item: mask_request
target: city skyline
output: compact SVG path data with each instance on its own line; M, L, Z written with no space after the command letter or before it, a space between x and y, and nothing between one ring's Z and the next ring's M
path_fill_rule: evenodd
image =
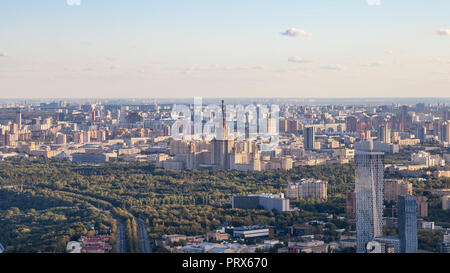
M347 1L278 1L274 3L270 1L129 1L122 3L115 1L80 1L80 5L68 5L66 1L24 1L6 2L0 12L3 27L0 39L0 81L2 98L81 97L118 98L167 97L171 98L199 96L210 97L343 97L419 97L428 96L447 97L450 80L450 54L447 49L450 44L450 23L447 16L450 5L447 1L374 1L357 0Z

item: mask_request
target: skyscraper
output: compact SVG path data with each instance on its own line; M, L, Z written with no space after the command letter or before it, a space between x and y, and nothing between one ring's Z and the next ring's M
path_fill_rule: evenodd
M18 129L21 130L22 128L22 114L20 110L16 112L16 122L18 125Z
M234 139L228 140L228 134L226 122L226 115L224 102L222 99L222 123L219 132L216 136L212 141L211 162L216 168L224 170L226 169L230 169L230 155L234 143Z
M417 209L416 198L411 195L400 195L398 198L398 231L400 239L402 253L416 253L418 248L417 231Z
M382 124L384 125L379 126L378 131L378 140L387 143L391 143L391 131L387 124Z
M409 108L409 106L407 105L403 105L401 108L400 117L401 115L401 122L402 126L401 131L405 131L405 129L409 129L411 124L411 117L408 112Z
M356 202L356 215L357 253L364 253L366 249L366 244L371 241L376 237L382 236L383 226L383 197L384 153L374 151L372 141L368 148L357 149L355 155L355 180Z
M450 121L444 121L441 126L440 129L440 141L443 142L450 142Z
M304 148L309 150L313 150L314 149L315 137L315 132L314 127L306 127L304 131Z
M425 126L419 126L417 129L416 136L421 142L425 142L426 138L427 130Z

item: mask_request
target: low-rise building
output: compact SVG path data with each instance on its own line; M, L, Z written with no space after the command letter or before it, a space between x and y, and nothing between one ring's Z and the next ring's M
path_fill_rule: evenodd
M254 194L246 196L232 196L232 208L245 209L256 209L260 207L270 211L272 210L281 211L290 211L289 203L289 199L285 199L283 194L273 195L275 194Z
M231 229L230 232L232 232L232 236L236 238L245 238L243 239L262 237L272 237L274 233L274 231L273 227L265 226L250 226L248 227L240 227Z
M206 238L208 242L213 241L225 241L230 239L230 234L216 230L215 230L207 233Z

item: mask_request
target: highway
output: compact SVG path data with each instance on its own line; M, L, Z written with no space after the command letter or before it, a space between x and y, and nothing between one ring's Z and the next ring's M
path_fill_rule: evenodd
M127 251L126 246L125 227L123 223L121 222L116 218L113 218L116 220L117 224L116 246L116 249L118 253L126 253Z
M148 236L147 227L144 220L140 218L138 218L138 237L141 253L152 253L152 251L149 240Z

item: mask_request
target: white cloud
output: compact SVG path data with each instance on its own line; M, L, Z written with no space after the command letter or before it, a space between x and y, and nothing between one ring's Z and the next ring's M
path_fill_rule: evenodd
M367 4L372 6L377 5L381 5L381 0L366 0Z
M346 67L342 65L336 64L329 64L331 65L322 66L321 69L326 70L330 70L341 71L346 70Z
M72 6L80 6L81 4L81 0L67 0L66 3L67 1L67 5Z
M450 29L439 29L437 32L438 35L445 36L450 36Z
M293 37L300 37L298 36L307 37L311 37L312 35L312 34L305 31L301 29L291 28L287 30L286 31L281 33L283 35Z
M9 53L5 52L1 53L0 52L0 57L9 57L10 56Z
M287 60L290 62L299 63L311 63L314 61L310 59L305 59L300 57L294 56L296 57L291 57Z

